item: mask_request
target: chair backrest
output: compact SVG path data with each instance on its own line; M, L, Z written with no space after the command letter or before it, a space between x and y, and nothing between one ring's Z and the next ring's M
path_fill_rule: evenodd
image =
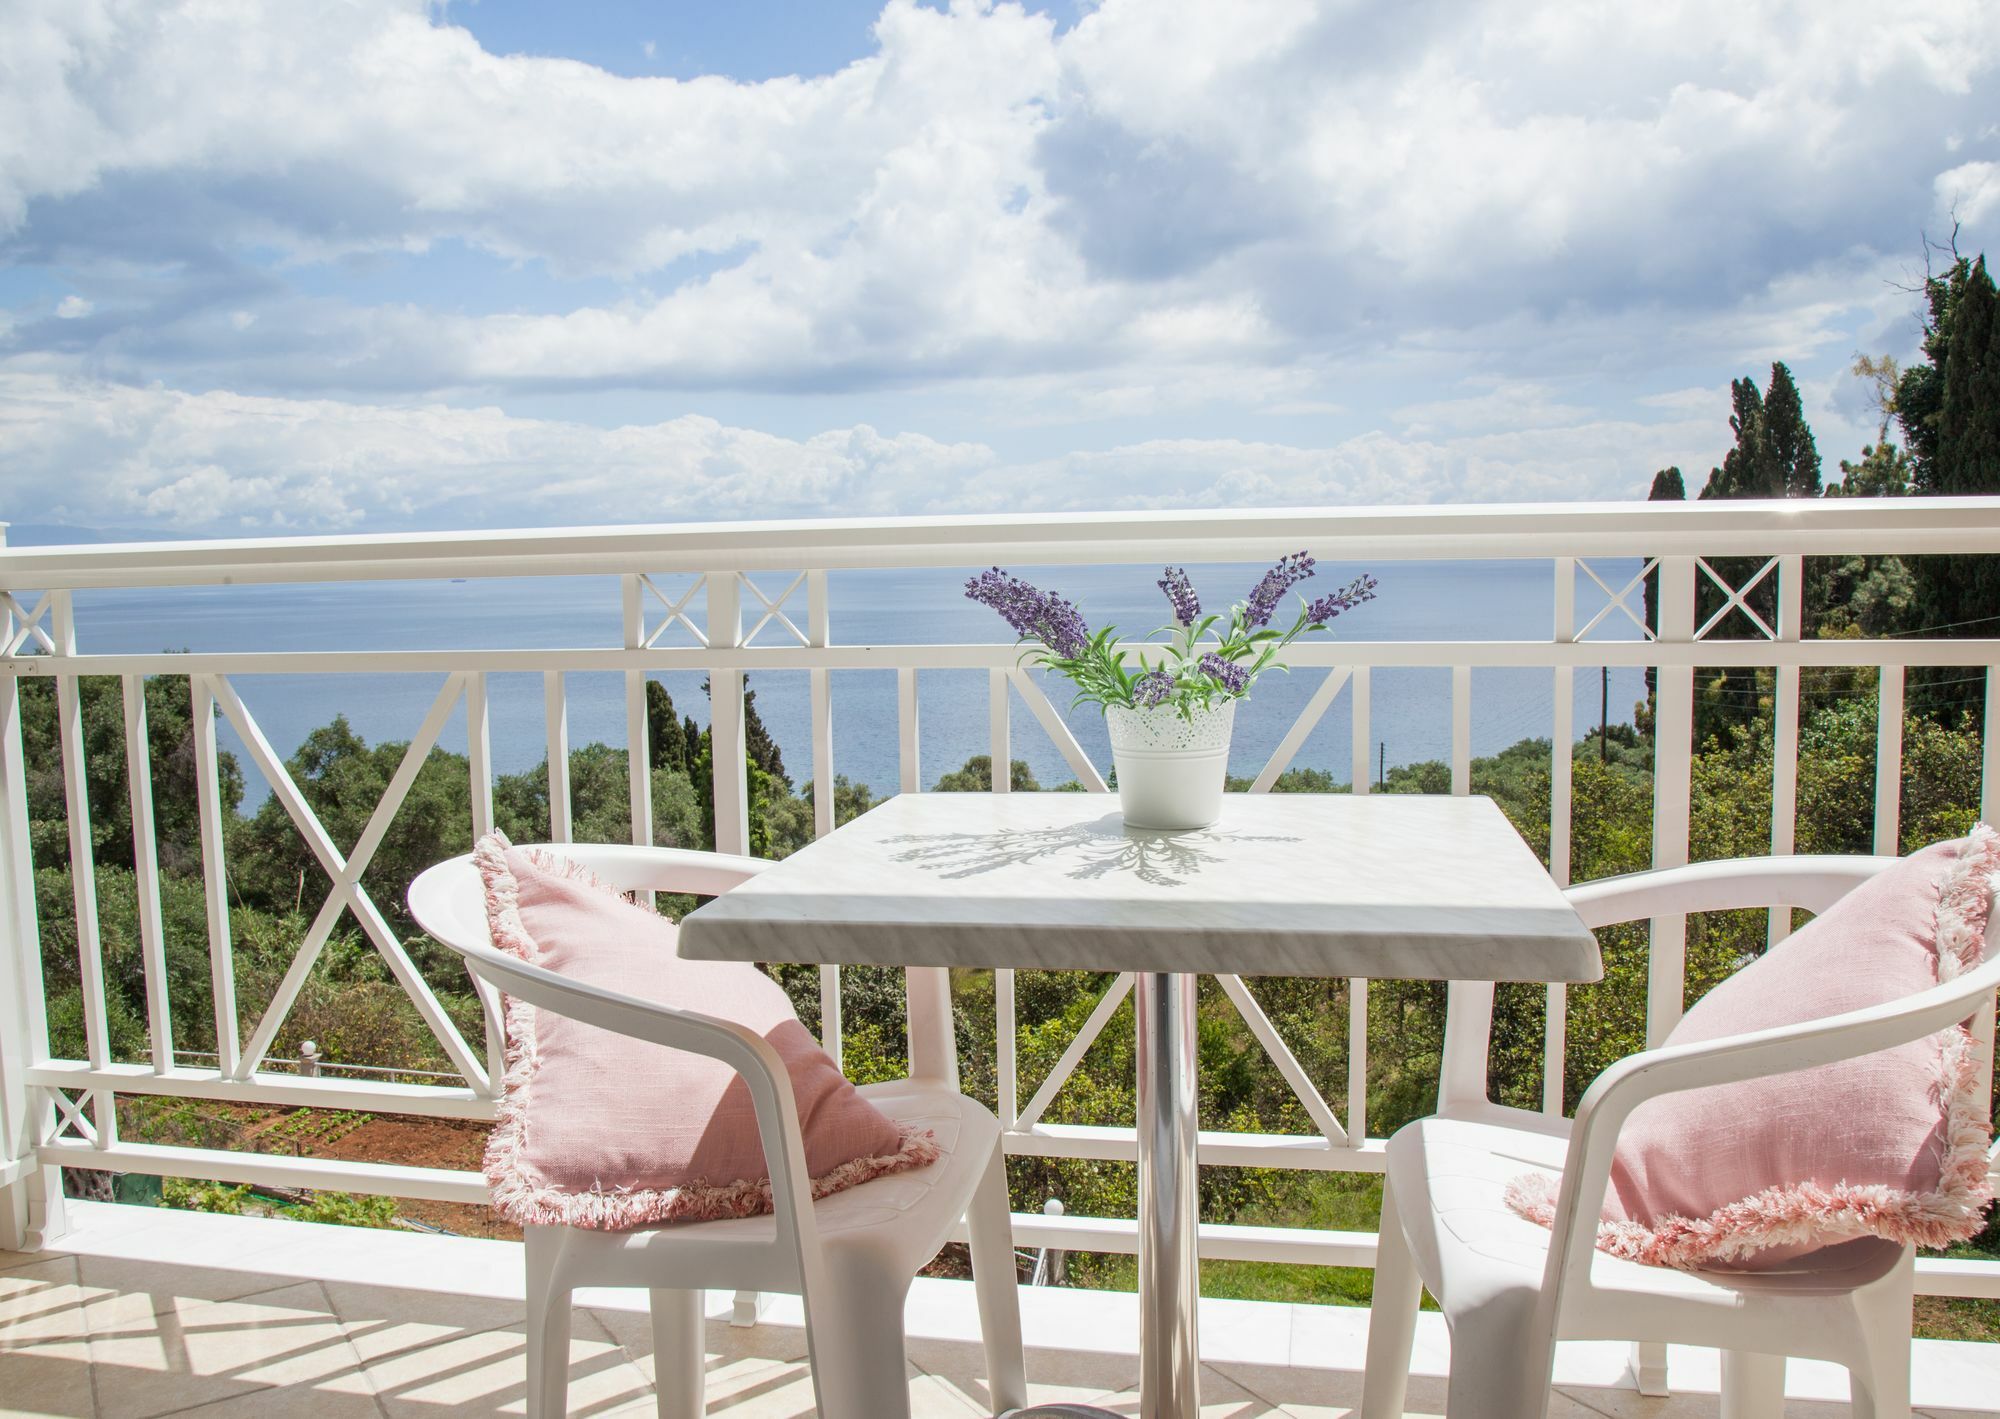
M768 860L726 854L634 845L561 843L529 845L581 864L614 887L630 892L668 892L706 896L720 895L774 865ZM510 961L493 948L486 917L483 883L469 854L440 863L422 873L410 887L408 899L412 914L434 937L461 954L479 979L490 980L495 960ZM948 970L940 967L910 967L905 972L910 1077L958 1089L957 1056Z
M770 1247L789 1259L809 1285L821 1266L796 1106L783 1061L769 1043L747 1028L577 980L520 959L494 946L486 916L484 882L469 853L431 866L412 883L407 897L413 917L434 937L462 955L477 978L503 992L553 1012L638 1039L715 1058L734 1068L750 1091L773 1190L775 1229ZM554 849L587 866L612 885L629 890L698 890L682 884L695 880L718 892L764 866L755 860L654 849L561 844Z
M1818 855L1733 859L1620 875L1570 887L1564 893L1587 927L1594 928L1654 917L1676 917L1687 913L1755 908L1798 908L1820 914L1847 893L1898 860L1888 856ZM1487 1102L1491 1019L1495 986L1489 981L1450 982L1438 1104L1440 1110Z

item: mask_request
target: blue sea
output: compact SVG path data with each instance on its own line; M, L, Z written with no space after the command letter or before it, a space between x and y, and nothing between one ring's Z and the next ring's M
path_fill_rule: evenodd
M78 644L85 652L416 650L611 647L621 644L620 585L614 576L486 581L207 587L77 593ZM1334 637L1351 640L1548 639L1552 622L1552 575L1547 561L1326 566L1305 589L1327 589L1367 570L1382 581L1378 598L1333 623ZM962 596L968 570L924 569L830 573L831 631L836 643L960 643L1012 639L997 617ZM443 681L435 674L240 675L232 681L268 737L285 754L338 712L371 742L409 739ZM1450 757L1450 671L1439 669L1377 669L1371 680L1371 756L1392 765ZM898 785L896 684L891 671L833 672L834 770L885 795ZM919 673L921 771L925 786L989 748L985 671L927 671ZM1120 566L1012 569L1075 600L1090 621L1143 637L1167 619L1154 568ZM1478 669L1473 672L1472 738L1475 755L1552 732L1552 677L1546 669ZM1231 772L1252 776L1262 767L1325 672L1264 675L1237 715ZM495 764L500 773L531 768L546 752L542 681L538 673L489 676L489 712ZM752 674L749 687L796 783L811 781L809 676L792 671ZM621 675L608 673L569 676L569 742L623 744L625 732ZM1351 692L1344 689L1293 763L1350 777ZM1046 787L1073 777L1053 745L1018 699L1012 713L1014 752ZM1217 609L1248 592L1261 566L1191 568L1204 604ZM1101 771L1111 762L1101 718L1087 706L1071 712L1063 684L1050 682L1046 691ZM708 710L699 672L660 674L679 711L705 724ZM1609 672L1610 719L1624 724L1643 693L1642 671L1626 668ZM1575 676L1574 726L1579 735L1598 721L1601 676L1584 669ZM1580 622L1592 616L1605 598L1585 580L1576 597ZM1614 612L1598 636L1638 635L1631 623ZM444 734L444 747L464 750L462 709ZM774 598L792 578L775 572L755 579ZM1598 570L1618 586L1638 568L1612 563ZM804 627L804 586L785 610ZM789 636L774 623L756 643L785 644ZM248 798L260 800L265 790L252 767ZM664 578L662 588L675 596L691 579ZM699 594L688 608L695 625L705 624ZM763 610L746 591L746 614Z

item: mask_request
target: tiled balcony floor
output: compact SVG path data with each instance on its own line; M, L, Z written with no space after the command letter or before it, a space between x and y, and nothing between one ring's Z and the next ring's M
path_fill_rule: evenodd
M140 1419L168 1414L378 1416L523 1414L520 1253L512 1244L77 1203L62 1249L35 1255L0 1253L0 1413ZM1203 1302L1204 1419L1338 1419L1358 1402L1366 1312L1344 1308ZM1091 1399L1136 1416L1133 1297L1089 1291L1023 1291L1033 1399ZM802 1334L782 1297L756 1328L730 1328L717 1293L708 1332L708 1413L733 1419L787 1419L812 1413ZM957 1419L987 1412L969 1285L920 1280L910 1308L910 1386L916 1419ZM571 1414L589 1416L652 1414L650 1341L640 1293L588 1292L574 1331ZM1673 1351L1674 1399L1643 1399L1625 1379L1624 1346L1567 1346L1558 1367L1557 1418L1714 1416L1717 1366L1712 1351ZM1917 1410L1935 1417L1993 1413L2000 1402L2000 1347L1920 1341L1916 1353ZM1793 1416L1845 1415L1845 1375L1835 1367L1793 1363L1789 1380ZM1420 1327L1412 1413L1440 1412L1445 1338L1435 1315Z

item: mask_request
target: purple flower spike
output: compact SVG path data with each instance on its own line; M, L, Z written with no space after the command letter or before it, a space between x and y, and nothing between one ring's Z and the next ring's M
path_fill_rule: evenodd
M1375 576L1363 574L1348 585L1311 603L1307 611L1307 620L1314 625L1321 625L1332 620L1344 611L1353 609L1360 604L1375 599L1375 589L1379 584Z
M1089 648L1089 629L1075 605L1055 593L1043 591L995 566L967 582L965 595L999 613L1020 638L1037 638L1059 657L1075 660Z
M1314 575L1315 560L1302 550L1283 558L1267 572L1248 597L1245 606L1246 624L1253 629L1268 626L1281 597L1294 585Z
M1175 678L1166 671L1156 669L1141 675L1133 683L1131 695L1136 706L1143 708L1155 707L1164 701L1175 691Z
M1198 662L1198 669L1216 680L1231 694L1241 694L1247 686L1250 676L1249 668L1228 660L1213 651L1203 655Z
M1169 599L1176 623L1183 627L1193 626L1201 614L1200 603L1184 568L1167 567L1158 585Z

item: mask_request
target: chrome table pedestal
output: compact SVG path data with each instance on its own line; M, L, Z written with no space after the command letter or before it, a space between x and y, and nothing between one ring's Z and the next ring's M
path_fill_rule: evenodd
M1196 976L1192 974L1140 972L1135 982L1138 1157L1137 1283L1140 1308L1140 1419L1196 1419L1200 1412L1197 1302L1199 1298L1197 1152ZM1087 1405L1061 1404L1017 1410L1011 1419L1095 1419L1113 1412Z

